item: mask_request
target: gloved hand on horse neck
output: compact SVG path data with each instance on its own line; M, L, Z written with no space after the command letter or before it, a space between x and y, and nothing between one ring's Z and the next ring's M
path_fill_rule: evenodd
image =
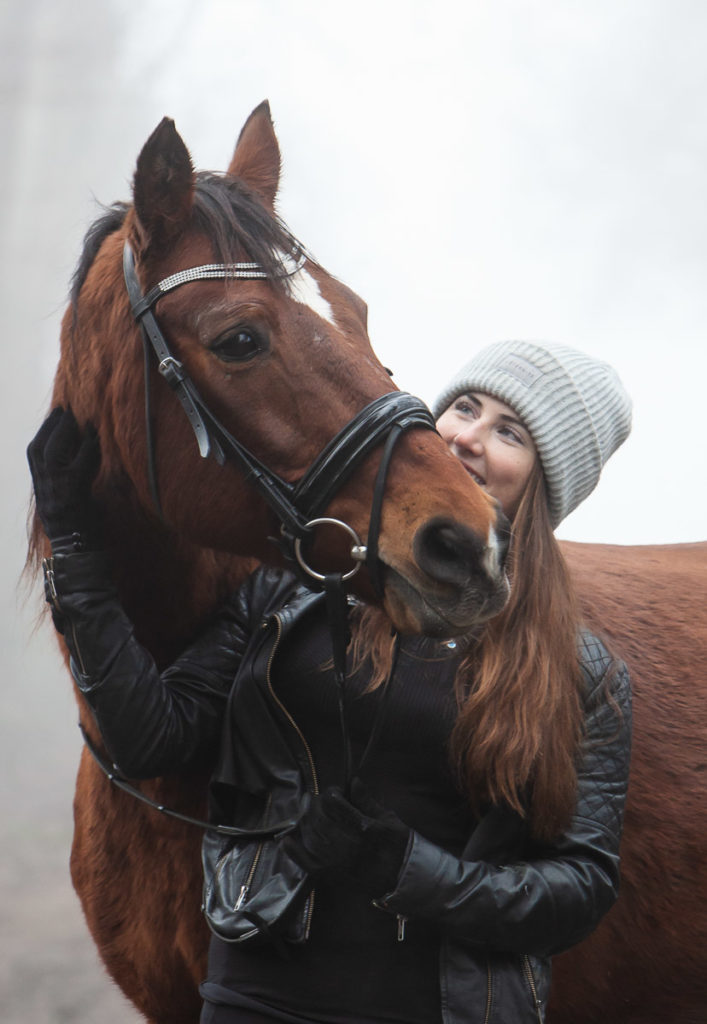
M413 833L395 814L380 807L367 793L360 781L354 780L352 787L352 799L350 803L338 787L332 787L313 797L296 830L284 839L288 854L313 877L323 874L347 879L373 898L381 897L394 890Z
M28 446L27 455L33 482L37 511L54 554L100 547L102 539L102 518L97 504L92 495L92 486L100 464L100 446L95 428L88 424L82 432L70 408L57 407L52 411Z

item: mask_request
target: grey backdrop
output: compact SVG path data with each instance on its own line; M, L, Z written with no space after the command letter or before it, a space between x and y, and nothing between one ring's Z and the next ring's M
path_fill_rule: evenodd
M8 1023L135 1021L136 1017L102 976L68 880L72 785L79 745L73 700L47 624L33 632L38 594L21 603L16 584L23 565L29 480L23 450L46 411L57 354L58 323L82 234L97 212L94 202L126 198L137 152L164 113L174 117L199 167L224 168L246 114L265 97L270 98L285 162L280 211L320 260L370 302L373 343L402 386L430 401L449 373L478 345L506 336L550 338L576 344L615 363L635 399L634 435L612 462L597 493L563 525L560 535L580 540L634 543L704 540L707 444L704 420L707 131L705 104L707 8L698 0L599 0L580 2L361 0L353 6L316 0L141 0L1 0L0 16L2 368L3 550L0 839L0 1019Z

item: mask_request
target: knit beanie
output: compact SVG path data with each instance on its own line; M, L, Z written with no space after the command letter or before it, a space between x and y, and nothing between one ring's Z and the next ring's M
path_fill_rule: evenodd
M631 428L631 401L611 365L566 346L522 341L505 341L493 344L482 350L456 374L437 398L433 406L435 418L439 417L459 395L472 391L486 393L511 407L527 428L534 442L544 473L548 493L550 517L554 528L592 492L607 460L628 436Z

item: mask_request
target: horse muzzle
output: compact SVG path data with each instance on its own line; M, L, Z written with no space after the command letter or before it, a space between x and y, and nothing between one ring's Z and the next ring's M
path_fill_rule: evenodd
M393 621L404 621L404 631L422 632L428 635L450 637L466 634L501 611L509 596L510 588L505 568L511 533L510 525L505 515L498 509L495 524L491 526L485 540L464 524L447 517L434 517L417 530L413 543L415 569L403 573L387 564L384 569L384 603Z

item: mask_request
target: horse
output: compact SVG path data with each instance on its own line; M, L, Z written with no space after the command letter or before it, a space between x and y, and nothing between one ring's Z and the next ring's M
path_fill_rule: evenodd
M104 504L106 544L112 554L116 586L138 636L160 665L167 664L257 561L281 563L277 520L243 468L200 457L188 422L153 364L150 368L155 453L150 460L138 332L124 288L119 264L126 239L134 247L145 288L201 261L245 259L271 268L269 279L195 280L160 298L159 316L180 358L227 426L283 478L294 481L348 418L394 388L367 345L364 303L308 257L302 274L279 280L282 253L298 248L273 214L281 157L266 104L247 119L224 181L194 174L188 152L170 122L161 124L138 158L132 206L117 203L89 232L62 328L62 347L52 404L71 404L79 420L97 425L104 457L95 495ZM548 1024L698 1024L707 1005L707 865L702 822L707 820L707 702L703 693L707 672L707 544L652 547L567 544L562 545L588 622L629 665L634 685L634 753L622 851L622 888L618 903L587 941L556 958ZM143 1015L157 1024L196 1024L208 937L200 911L199 830L156 812L110 784L89 753L83 751L77 779L71 873L92 935L109 973ZM387 479L379 547L380 558L389 568L382 602L398 628L435 631L446 614L450 591L471 624L492 613L503 599L494 510L430 430L410 430L398 442ZM338 490L327 511L367 538L378 445ZM204 814L207 778L182 775L139 784L156 801L188 814ZM323 528L312 545L311 562L348 566L349 545ZM351 582L365 600L379 600L363 573ZM78 695L80 720L94 743L101 743ZM31 551L49 550L36 520ZM461 560L467 574L461 582L450 568Z
M114 203L88 232L61 329L61 348L51 405L70 406L80 424L93 423L100 439L101 467L93 490L104 511L104 544L112 559L115 586L138 637L160 667L170 663L256 562L299 567L312 578L349 575L352 593L382 604L396 629L449 636L475 626L503 607L508 591L503 565L508 539L504 517L447 449L420 403L401 394L369 347L365 303L314 260L274 213L281 167L279 147L266 101L245 121L225 175L194 171L189 152L171 120L163 119L138 154L131 203ZM109 974L148 1021L190 1024L199 1018L198 982L204 977L208 933L200 912L200 829L156 811L113 785L85 747L80 760L75 795L71 875L90 931ZM204 818L207 777L187 773L138 784L141 795L182 815ZM90 746L102 751L94 720L77 691L80 723ZM35 516L30 548L35 560L51 551ZM364 557L369 570L384 564L386 573L377 589L371 572L354 573Z
M704 841L707 818L707 543L655 546L620 546L565 543L562 549L574 578L586 621L628 665L632 681L634 717L632 759L621 855L621 887L618 901L589 939L555 959L548 1024L703 1024L707 1016L707 846Z

